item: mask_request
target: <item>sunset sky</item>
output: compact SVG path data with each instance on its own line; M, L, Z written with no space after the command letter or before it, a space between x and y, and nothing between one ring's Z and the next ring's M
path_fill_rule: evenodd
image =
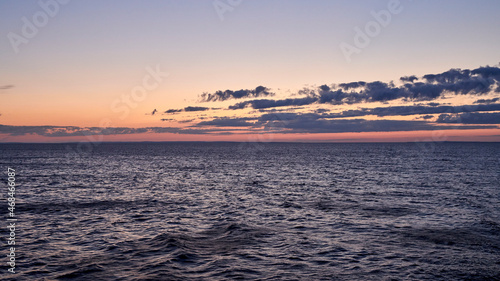
M59 142L89 140L110 141L415 141L500 141L500 16L500 0L473 1L453 0L434 1L388 0L345 1L245 0L115 1L51 0L29 1L7 0L0 3L0 142Z

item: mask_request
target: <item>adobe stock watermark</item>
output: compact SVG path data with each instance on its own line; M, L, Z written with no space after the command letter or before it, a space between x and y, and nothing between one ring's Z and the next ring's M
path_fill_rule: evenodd
M110 108L113 113L120 114L119 119L123 120L128 117L132 109L137 108L138 104L146 99L150 93L159 87L165 78L169 77L169 73L160 70L160 65L156 65L155 69L149 66L145 68L146 73L143 77L140 85L133 87L129 93L123 94L117 98L110 104ZM76 147L76 151L72 149L69 145L65 148L72 154L70 155L78 156L84 153L89 153L93 151L94 147L98 146L104 140L104 129L111 127L113 120L107 117L100 121L97 133L93 134L85 134L86 140L79 142Z
M130 113L131 109L136 108L138 104L146 99L149 93L159 87L163 80L163 79L168 77L170 73L163 72L160 70L160 66L156 64L156 68L154 69L148 66L146 69L147 74L142 78L142 84L137 86L133 88L129 94L123 94L112 102L110 108L115 113L121 113L120 118L122 120L126 118Z
M53 18L60 12L61 5L65 5L71 1L69 0L41 0L37 2L41 9L33 14L30 19L26 17L22 17L21 20L23 24L19 34L14 32L10 32L6 35L15 53L19 53L19 47L23 44L28 44L30 39L32 39L38 34L40 29L46 26L51 18Z
M390 0L387 5L387 8L379 11L371 11L370 13L373 18L373 20L367 22L362 30L359 26L354 28L355 34L353 38L353 44L350 44L344 41L340 43L339 47L343 54L347 62L351 63L352 59L352 55L361 53L363 49L364 49L370 45L372 38L376 37L381 33L383 28L385 28L392 22L393 16L399 14L403 11L403 7L400 0Z
M8 181L7 204L8 205L7 212L7 225L8 233L7 242L8 246L7 263L9 266L8 271L11 273L16 273L16 258L18 258L16 255L16 225L17 221L15 209L16 201L16 173L15 169L8 167L7 170Z
M220 21L224 21L224 14L228 12L231 12L244 1L242 0L214 0L212 3L215 10L220 20Z

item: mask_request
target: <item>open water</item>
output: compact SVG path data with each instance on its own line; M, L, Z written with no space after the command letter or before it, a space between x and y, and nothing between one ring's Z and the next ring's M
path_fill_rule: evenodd
M500 280L500 143L307 144L293 143L102 143L93 145L82 153L75 153L78 144L0 144L0 156L3 219L1 232L2 270L0 280ZM7 216L7 167L16 169L16 274L8 273Z

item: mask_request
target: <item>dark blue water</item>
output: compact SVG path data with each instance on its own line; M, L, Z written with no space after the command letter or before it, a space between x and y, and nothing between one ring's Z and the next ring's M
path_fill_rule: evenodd
M6 167L17 169L17 183L16 275L7 272L7 229L2 227L2 280L500 280L500 144L488 143L386 144L305 144L165 143L117 144L104 143L93 146L81 153L70 153L78 148L73 144L0 144L0 166L2 170L2 209L6 212Z

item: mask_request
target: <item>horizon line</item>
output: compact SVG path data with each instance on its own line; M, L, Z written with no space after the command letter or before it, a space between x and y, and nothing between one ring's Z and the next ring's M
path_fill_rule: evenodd
M378 143L393 144L425 143L500 143L500 141L421 141L417 140L415 141L351 141L353 142L345 141L335 141L327 142L321 141L317 142L313 141L271 141L267 142L251 141L106 141L96 142L88 141L66 142L0 142L0 145L5 144L75 144L84 143L107 144L116 144L139 143L155 143L159 144L164 143L239 143L276 144L317 144L374 144Z

